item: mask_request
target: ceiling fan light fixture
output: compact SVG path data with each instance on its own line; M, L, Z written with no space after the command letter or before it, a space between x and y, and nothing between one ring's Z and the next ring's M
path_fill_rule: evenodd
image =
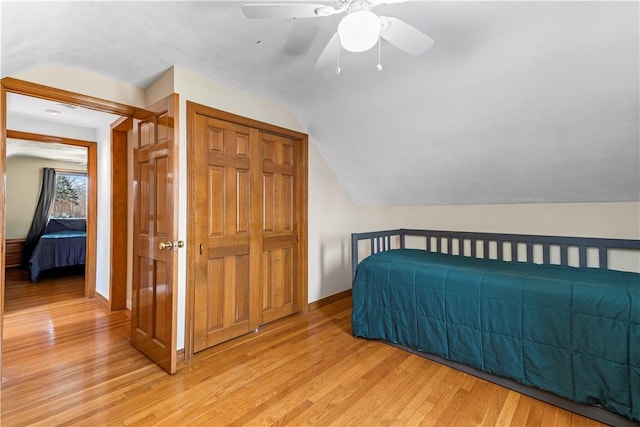
M367 10L360 10L346 15L340 22L338 26L338 33L342 47L346 50L353 52L363 52L372 48L378 42L380 33L381 25L380 20L376 14Z

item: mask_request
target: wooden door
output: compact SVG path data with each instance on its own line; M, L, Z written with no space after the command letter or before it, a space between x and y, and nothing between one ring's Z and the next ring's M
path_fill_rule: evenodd
M177 288L177 253L173 245L177 238L177 155L177 95L172 95L149 108L150 114L148 118L137 122L137 143L134 152L134 254L131 324L131 344L170 373L176 373L176 310Z
M296 144L292 138L261 131L260 136L261 149L262 205L262 264L261 297L261 324L267 323L295 312L294 294L294 282L298 268L298 241L296 207Z
M253 130L246 126L227 122L202 115L196 115L196 193L198 214L195 223L200 243L198 249L201 255L197 264L197 284L195 291L195 326L194 351L198 351L224 341L245 334L258 326L257 307L259 272L255 254L258 241L251 236L256 232L255 218L259 200L256 200L256 182L251 173L252 165L256 164L258 147Z
M306 205L301 200L306 193L306 168L300 170L295 156L306 155L306 136L220 111L188 103L190 134L188 159L190 181L189 202L190 242L188 282L193 290L190 306L193 312L192 335L194 353L254 330L260 325L306 309L306 269L300 269L299 248L306 240L300 241L298 236L306 231Z

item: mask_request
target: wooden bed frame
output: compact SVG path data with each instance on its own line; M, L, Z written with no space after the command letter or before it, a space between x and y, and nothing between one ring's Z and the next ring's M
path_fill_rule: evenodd
M609 269L610 250L636 250L640 258L640 240L571 237L469 232L405 229L358 233L353 233L351 237L352 277L354 278L359 261L369 255L394 249L415 248L415 243L419 241L422 245L421 249L432 252L440 252L452 255L497 259L505 261L521 261L540 264L555 264ZM618 426L640 426L640 423L598 407L580 404L546 391L523 385L515 381L484 372L459 363L448 360L432 354L420 352L406 346L388 343L434 361L470 374L540 400L609 425Z

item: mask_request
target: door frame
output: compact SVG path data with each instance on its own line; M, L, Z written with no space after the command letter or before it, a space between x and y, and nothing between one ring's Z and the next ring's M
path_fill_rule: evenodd
M196 258L199 254L197 232L195 228L196 204L196 179L193 154L195 150L196 138L196 114L201 114L218 119L235 123L295 138L299 142L297 163L298 165L296 179L300 187L301 197L297 198L295 209L298 214L297 233L299 237L299 246L298 250L299 260L298 275L295 279L295 287L296 297L294 301L295 309L298 313L305 313L308 309L308 167L308 135L288 129L189 101L186 103L187 141L187 236L186 301L185 344L184 353L185 359L193 358L194 350L195 316L195 278Z
M145 113L144 109L73 92L9 77L0 79L0 178L0 226L3 230L0 234L0 287L0 373L2 368L2 350L4 311L5 279L4 271L5 267L6 220L5 216L6 196L5 178L6 174L6 141L7 137L6 120L6 109L7 93L13 93L91 109L127 117L144 117ZM97 221L94 217L91 226L88 217L87 230L87 273L90 277L88 281L93 283L93 290L95 287L96 247ZM96 206L97 204L97 153L93 169L96 173ZM85 281L85 292L88 285ZM113 237L110 244L114 245ZM126 282L121 285L126 286Z
M129 179L128 174L121 171L128 171L129 149L129 132L133 129L134 119L130 116L121 118L111 125L111 220L110 241L111 249L110 288L109 309L113 311L127 309L126 304L128 277L127 277L129 262L132 255L129 251L129 236L132 231L128 227L129 201Z

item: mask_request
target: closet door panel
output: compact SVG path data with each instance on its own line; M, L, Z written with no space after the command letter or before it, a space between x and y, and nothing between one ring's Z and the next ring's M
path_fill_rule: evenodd
M254 327L250 314L251 300L250 278L252 262L250 254L251 238L250 228L251 220L251 153L250 128L204 116L198 114L196 122L197 129L196 143L203 151L199 157L197 177L198 194L205 199L198 206L207 206L207 212L202 213L200 229L206 243L201 246L202 256L195 266L203 271L195 285L194 351L198 351L251 331Z
M261 323L267 323L295 312L294 296L294 280L297 271L298 253L297 247L298 237L295 227L296 218L295 213L295 140L283 136L261 132L263 199L262 257L261 316Z

